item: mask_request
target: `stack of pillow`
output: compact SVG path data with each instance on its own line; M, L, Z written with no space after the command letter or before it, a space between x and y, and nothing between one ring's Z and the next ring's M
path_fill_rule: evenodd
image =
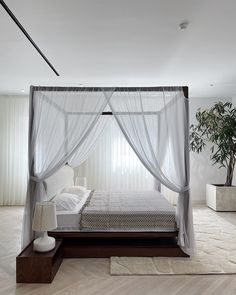
M88 196L88 192L90 192L85 187L79 186L74 186L66 188L65 188L58 194L53 197L51 201L54 201L56 205L56 210L59 211L67 210L71 210L73 211L86 196Z

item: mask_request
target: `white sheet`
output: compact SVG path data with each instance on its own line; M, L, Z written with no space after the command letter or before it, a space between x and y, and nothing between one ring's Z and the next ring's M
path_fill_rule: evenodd
M58 228L57 226L58 231L60 229L72 228L76 228L79 229L79 225L81 217L81 216L80 212L87 200L90 194L91 190L87 190L83 198L76 207L74 211L68 210L56 211L57 219Z

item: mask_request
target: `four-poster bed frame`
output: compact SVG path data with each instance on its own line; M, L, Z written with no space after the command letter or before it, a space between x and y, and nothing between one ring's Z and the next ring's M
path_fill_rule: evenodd
M132 231L134 232L90 232L68 231L52 231L48 233L55 238L62 239L63 247L63 257L67 258L88 257L99 257L122 256L167 256L172 257L177 256L188 257L177 244L178 231L170 232L138 232ZM79 91L105 91L103 90L112 91L173 91L174 87L113 87L100 87L83 88L75 87L44 87L38 86L30 88L32 92L37 90L50 91ZM183 92L185 97L188 98L188 87L182 87ZM102 115L112 115L112 112L103 112Z

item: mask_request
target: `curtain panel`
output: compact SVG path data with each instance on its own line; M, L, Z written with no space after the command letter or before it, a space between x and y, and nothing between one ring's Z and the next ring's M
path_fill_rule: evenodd
M146 92L136 91L128 92L114 92L109 102L110 107L124 135L138 157L150 173L154 176L156 180L175 192L179 193L177 205L177 214L176 219L179 230L178 243L185 253L192 255L194 250L194 236L193 229L192 210L189 193L189 137L188 132L189 128L188 113L188 101L183 94L182 89L173 89L174 90L159 92Z
M38 86L36 91L32 86L30 97L29 141L29 173L30 177L28 186L23 224L23 232L22 247L26 246L34 237L31 227L34 207L35 203L46 199L46 195L43 181L55 173L61 167L67 163L79 149L83 149L83 145L96 124L107 103L107 98L112 92L107 93L106 98L102 91L86 91L86 87L81 91L74 91L69 88L63 91L52 91L42 90Z
M28 111L28 97L22 96L1 96L0 101L0 164L0 206L24 205L27 187L27 175L28 171L27 167L28 157L27 141Z
M96 123L84 141L78 148L72 156L68 161L69 166L73 167L74 168L78 167L87 160L96 147L98 141L101 136L106 128L109 122L109 117L107 116L99 116L99 117Z

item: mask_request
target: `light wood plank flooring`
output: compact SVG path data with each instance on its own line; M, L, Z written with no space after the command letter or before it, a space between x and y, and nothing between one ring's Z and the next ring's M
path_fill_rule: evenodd
M93 294L100 295L112 295L116 294L123 295L203 295L225 295L236 294L236 275L225 275L171 276L109 276L109 259L68 259L64 260L52 284L15 284L15 256L20 252L20 238L22 218L23 211L22 207L0 207L0 294L5 295L17 294L18 295L36 294L43 295L51 295L55 294L66 295L72 294L87 295ZM230 215L225 214L220 217L228 218L236 225L236 214Z

